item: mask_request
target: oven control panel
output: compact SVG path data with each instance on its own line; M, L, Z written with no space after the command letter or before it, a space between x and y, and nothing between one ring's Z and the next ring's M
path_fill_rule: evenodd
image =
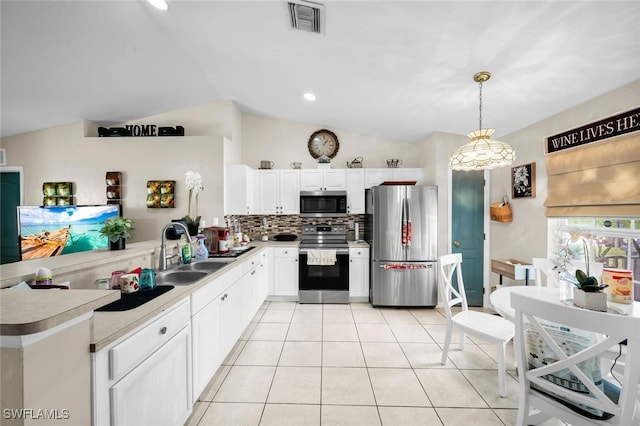
M338 235L343 235L346 233L346 229L345 225L302 225L302 235L325 235L329 234Z

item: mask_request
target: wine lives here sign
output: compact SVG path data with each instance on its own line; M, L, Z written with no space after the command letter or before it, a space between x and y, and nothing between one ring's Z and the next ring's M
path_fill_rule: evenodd
M582 145L618 136L640 130L640 107L632 110L573 129L547 138L547 154L556 152Z

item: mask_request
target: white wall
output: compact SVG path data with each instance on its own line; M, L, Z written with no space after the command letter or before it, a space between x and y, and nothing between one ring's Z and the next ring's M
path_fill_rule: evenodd
M2 145L6 150L8 164L24 166L24 205L42 205L42 183L53 181L70 181L75 183L76 204L104 204L106 200L106 187L105 176L107 171L121 171L123 175L123 198L124 214L135 221L131 242L160 239L162 227L173 219L180 218L187 214L188 195L184 185L184 175L188 170L199 171L203 176L205 190L199 197L199 214L206 218L223 215L223 167L222 150L223 138L219 136L185 137L103 138L84 136L84 122L70 124L2 139ZM154 209L146 207L146 188L148 180L176 180L175 209Z
M242 163L257 169L261 160L269 160L274 162L274 168L289 168L291 162L300 161L303 168L317 168L317 163L309 153L307 146L309 138L313 132L323 127L309 123L300 123L247 113L242 113ZM363 157L363 165L368 168L381 167L387 167L385 159L394 158L399 158L403 160L402 167L419 167L418 146L351 132L330 128L337 136L340 144L338 153L332 161L332 168L346 168L346 163L351 161L357 157Z
M260 159L274 160L276 168L288 168L290 162L301 161L306 169L317 166L307 150L308 137L321 126L294 122L242 112L232 101L210 104L145 118L128 123L154 124L170 126L184 125L187 136L198 135L209 139L194 138L192 146L188 138L84 138L96 134L96 124L80 122L5 138L0 141L6 150L8 166L23 166L25 178L25 204L38 205L42 204L42 183L46 181L72 181L77 183L77 202L83 204L105 203L105 173L112 170L125 172L125 213L137 222L132 242L159 238L161 226L170 219L185 216L187 197L184 188L184 173L188 170L199 171L205 179L205 191L201 194L199 212L208 223L215 217L223 217L223 165L243 163L258 169ZM547 225L543 204L546 194L546 175L543 146L545 137L640 105L640 80L632 83L521 130L499 138L513 145L516 150L516 165L537 162L537 197L532 199L520 199L512 202L514 221L507 224L490 222L490 257L528 260L532 257L545 256L547 251ZM364 157L364 167L386 167L386 158L401 158L404 162L403 167L424 167L426 183L439 185L439 254L447 252L448 184L448 158L455 148L468 141L467 136L442 133L430 134L419 146L336 129L331 129L339 136L340 149L333 163L335 167L344 167L356 157ZM146 180L174 179L178 183L176 209L146 209L145 200ZM510 167L490 171L490 201L497 201L506 193L510 195Z
M546 137L573 128L640 106L640 79L618 89L597 97L518 131L498 138L512 145L516 152L516 161L513 166L536 162L536 198L510 200L513 213L513 223L502 223L491 221L490 232L491 241L490 248L491 257L499 259L515 258L521 260L530 261L532 257L547 257L547 221L545 214L544 202L547 194L547 179L544 155L544 145ZM491 201L499 201L505 193L511 198L511 167L491 171L490 187Z
M449 199L450 172L448 166L448 161L451 154L454 150L468 141L468 138L464 135L459 135L441 132L435 132L427 137L421 144L418 156L424 163L425 173L425 184L438 185L438 256L445 254L450 252L450 242L448 233L449 219L450 214L448 201Z

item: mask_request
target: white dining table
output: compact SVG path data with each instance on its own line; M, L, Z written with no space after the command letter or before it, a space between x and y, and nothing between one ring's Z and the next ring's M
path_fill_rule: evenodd
M563 305L570 309L584 309L573 305L572 300L560 301L560 289L552 287L530 286L506 286L493 291L490 296L490 301L495 311L508 320L515 322L515 311L511 306L511 293L516 292L521 293L531 297L538 298L550 302ZM607 304L609 309L607 313L612 314L621 315L619 314L629 315L636 318L640 321L640 302L635 301L631 304L621 304L608 301Z

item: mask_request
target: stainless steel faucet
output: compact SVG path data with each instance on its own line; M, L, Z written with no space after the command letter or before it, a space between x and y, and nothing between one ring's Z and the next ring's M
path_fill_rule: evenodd
M187 237L188 243L192 243L192 240L187 228L185 225L179 222L173 222L168 224L163 228L161 238L161 246L159 256L159 265L158 270L161 271L165 270L167 266L167 259L171 258L175 255L167 255L166 250L166 233L167 229L172 228L176 226L181 227L184 231L184 233Z

